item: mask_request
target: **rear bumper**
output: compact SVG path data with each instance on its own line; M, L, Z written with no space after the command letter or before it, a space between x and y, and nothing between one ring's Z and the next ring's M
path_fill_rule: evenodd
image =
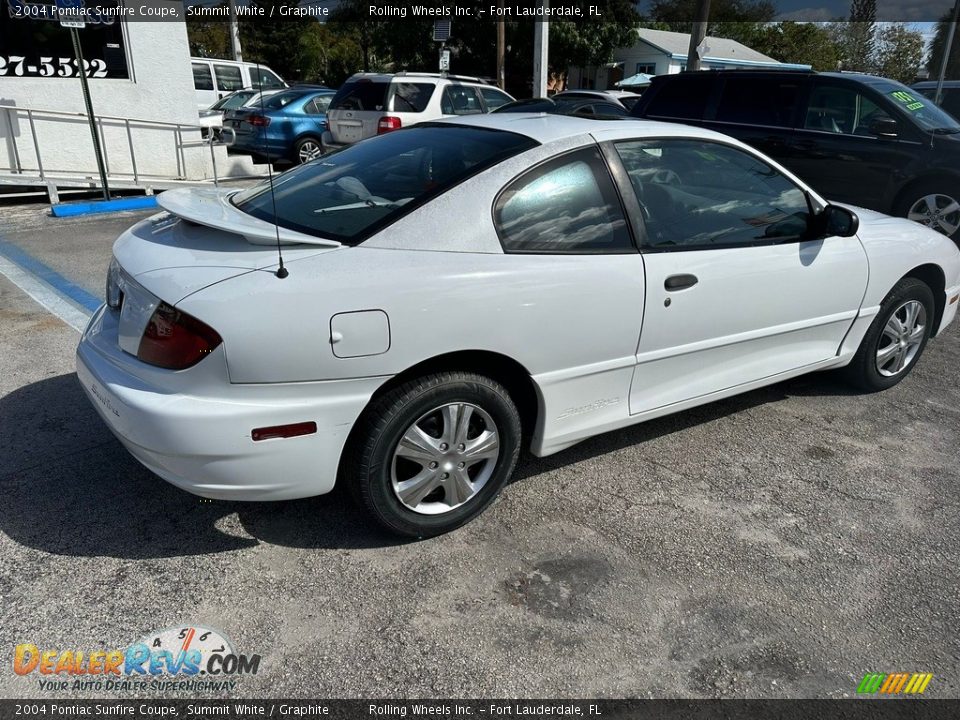
M101 307L86 330L77 351L77 375L83 389L105 423L135 458L157 475L180 488L205 497L228 500L278 500L306 497L329 492L334 486L342 451L350 430L383 378L268 385L234 385L209 379L225 360L223 346L189 371L158 373L110 343L110 313ZM255 428L301 422L315 420L318 432L300 437L253 441L250 432ZM168 387L183 380L184 389ZM185 378L196 370L199 377ZM161 385L156 378L172 381Z

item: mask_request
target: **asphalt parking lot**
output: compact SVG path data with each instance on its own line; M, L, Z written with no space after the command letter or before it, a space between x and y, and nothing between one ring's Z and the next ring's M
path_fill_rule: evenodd
M241 650L262 655L260 673L242 678L234 695L253 697L853 697L865 672L933 672L926 696L960 697L960 499L960 324L932 343L913 374L893 390L877 395L855 395L831 374L809 376L588 441L548 459L524 458L516 480L480 519L451 535L420 542L399 542L368 526L343 494L271 505L204 501L171 487L135 463L104 426L76 383L73 355L79 334L0 274L0 624L4 640L1 697L97 697L105 693L43 693L32 676L16 677L10 663L14 643L89 650L123 647L153 631L191 623L222 629ZM42 263L68 282L99 298L114 236L144 213L55 221L38 206L0 209L0 241Z

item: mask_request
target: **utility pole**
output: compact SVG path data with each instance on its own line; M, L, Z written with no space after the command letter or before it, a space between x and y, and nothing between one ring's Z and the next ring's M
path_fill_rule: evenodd
M699 70L701 65L700 61L699 48L706 36L706 31L709 18L710 4L710 0L699 0L696 18L693 24L688 52L686 68L687 71L695 71Z
M952 21L948 24L947 36L943 55L940 67L934 102L939 106L942 100L942 95L943 85L947 68L952 50L953 40L957 30L958 16L960 16L960 0L957 0L953 13Z
M242 53L237 15L236 6L236 0L229 0L230 17L229 22L229 30L233 59L238 62L242 61Z
M70 26L70 32L85 106L92 138L94 152L102 187L103 200L111 200L102 148L96 127L96 123L87 79L86 72L78 30L76 26Z
M547 97L549 34L549 21L545 19L547 13L544 13L543 18L535 21L534 53L534 65L532 97ZM538 0L537 7L545 10L549 8L549 0Z
M497 40L496 63L497 84L501 90L505 90L505 21L500 18L497 22ZM502 18L504 6L504 0L498 0L498 7L500 10L500 17Z

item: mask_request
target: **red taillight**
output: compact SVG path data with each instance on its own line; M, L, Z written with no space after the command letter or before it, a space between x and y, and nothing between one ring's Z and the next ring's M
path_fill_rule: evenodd
M316 433L317 431L317 422L309 421L284 425L259 428L253 429L251 433L252 440L257 441L269 439L296 437Z
M401 119L397 117L388 116L380 119L378 123L378 134L383 134L401 128L402 124Z
M256 127L265 127L269 125L271 121L271 118L261 115L250 115L246 120L247 123Z
M137 354L138 359L149 364L169 369L180 370L193 366L220 345L222 340L217 332L204 323L162 302L154 312L147 324L140 342Z

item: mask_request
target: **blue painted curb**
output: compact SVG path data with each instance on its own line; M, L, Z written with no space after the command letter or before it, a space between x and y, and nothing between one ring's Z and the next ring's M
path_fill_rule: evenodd
M106 213L131 210L147 209L157 207L156 196L145 196L141 197L121 198L120 199L56 204L51 207L52 214L56 217L67 217L91 214Z
M100 299L68 280L58 273L17 246L7 241L0 240L0 255L52 286L59 293L91 312L95 311L102 303Z

